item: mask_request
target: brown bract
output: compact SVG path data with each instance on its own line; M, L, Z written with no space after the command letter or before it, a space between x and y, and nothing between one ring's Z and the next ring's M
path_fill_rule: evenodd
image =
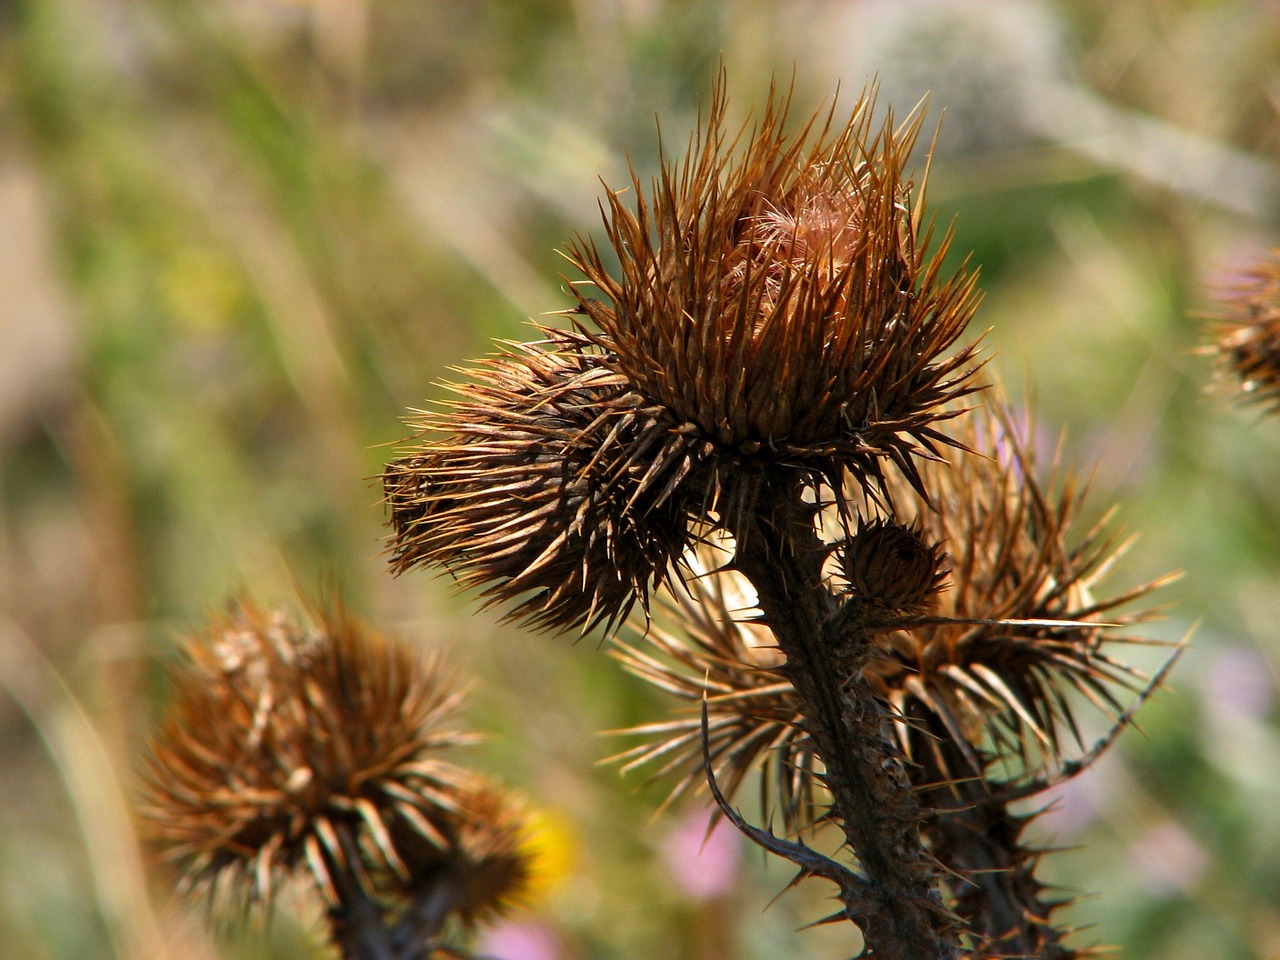
M705 787L701 710L705 699L707 751L715 778L729 796L735 793L754 768L762 767L761 797L766 810L776 803L789 829L811 825L818 808L815 798L821 767L800 716L795 691L782 669L783 658L767 628L755 622L752 593L739 574L701 571L656 608L654 623L630 642L617 642L611 653L630 672L679 699L684 705L679 718L633 727L620 733L641 738L645 742L614 757L626 771L645 766L653 779L673 777L672 800L689 789ZM709 550L703 559L716 558Z
M1215 324L1216 350L1223 364L1238 382L1237 387L1241 401L1263 405L1268 414L1280 411L1280 248L1246 272L1244 279L1226 292L1223 298L1224 311Z
M185 885L206 891L213 900L246 906L268 902L276 886L289 874L309 875L331 907L341 904L353 889L380 888L406 896L438 881L439 865L426 866L420 850L434 848L438 860L456 864L486 847L472 836L496 823L487 845L504 849L495 879L475 889L487 891L485 903L462 897L466 917L500 908L523 888L528 863L511 838L514 813L493 818L491 789L474 774L442 758L441 752L473 739L445 726L461 698L439 666L338 611L312 610L312 624L302 626L244 603L217 618L187 644L185 661L174 673L175 697L155 736L145 765L143 815L153 841L180 871ZM495 872L476 862L469 871Z

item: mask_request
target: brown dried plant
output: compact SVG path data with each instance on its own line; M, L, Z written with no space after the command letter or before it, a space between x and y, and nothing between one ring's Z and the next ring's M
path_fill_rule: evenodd
M681 168L666 166L649 205L637 179L634 215L616 192L610 195L606 228L624 269L621 280L611 279L596 248L581 241L567 255L590 285L577 284L579 311L600 327L567 333L543 329L544 342L509 346L507 354L474 368L457 404L409 421L427 441L387 467L384 479L394 527L391 564L397 572L421 564L446 566L493 601L517 601L508 615L542 628L563 629L619 622L635 602L647 603L650 584L664 580L687 540L684 518L743 517L771 478L883 485L887 462L918 486L915 459L952 442L936 425L958 414L948 403L972 390L973 345L954 349L976 305L971 276L940 280L946 240L930 255L931 232L901 170L917 139L921 119L872 131L872 97L862 97L844 128L812 120L797 134L784 132L786 105L772 99L755 131L728 136L725 98L719 92Z
M215 906L268 907L279 884L291 877L305 877L323 898L344 957L413 960L434 956L448 918L470 925L501 913L523 894L530 868L519 808L492 783L444 758L444 754L475 739L447 726L462 697L437 660L425 660L406 645L373 631L339 610L312 608L307 626L242 602L218 617L186 644L184 662L173 672L175 695L145 763L142 814L152 840L179 872L182 887L206 893Z
M1224 293L1222 314L1216 318L1213 332L1216 339L1215 350L1223 367L1233 376L1241 401L1261 405L1269 415L1280 411L1280 249L1276 249L1249 269L1238 283Z
M948 238L933 238L919 188L905 172L922 120L874 122L874 91L864 91L843 124L831 110L789 129L786 98L772 96L755 125L730 129L722 81L681 163L666 162L648 192L637 176L604 204L605 232L620 267L615 277L593 243L578 239L566 256L587 279L574 284L573 331L550 331L475 367L452 406L410 420L419 437L383 474L392 521L392 567L441 566L531 626L559 631L618 626L638 604L649 623L651 597L662 596L658 624L619 652L628 668L691 703L696 712L641 729L649 740L622 757L681 777L677 793L703 775L723 813L758 844L838 886L841 918L859 926L867 955L884 960L948 960L962 955L1071 957L1032 873L1035 860L1009 807L1086 761L1062 761L1063 736L1079 738L1068 694L1079 691L1116 715L1114 734L1129 721L1116 690L1145 681L1104 650L1103 619L1149 586L1100 602L1090 595L1118 548L1097 529L1074 536L1078 497L1070 482L1040 483L1029 449L1000 412L971 413L979 365L965 331L978 302L971 273L943 274ZM746 823L727 798L762 764L766 808L780 810L789 837ZM820 822L840 830L850 863L817 853L801 837Z
M1114 655L1123 645L1150 642L1118 629L1150 619L1152 611L1122 612L1162 584L1159 580L1113 595L1098 595L1102 581L1127 544L1108 532L1106 520L1078 530L1085 488L1056 470L1042 480L1033 447L996 396L988 394L986 407L957 423L966 451L921 469L932 503L899 489L894 498L902 515L914 517L914 528L888 520L883 507L848 491L864 515L852 536L834 508L829 519L840 564L835 590L848 590L875 611L875 653L860 674L893 709L895 733L912 787L933 808L922 826L932 853L950 872L954 909L966 922L973 956L1077 957L1051 919L1059 904L1048 902L1034 872L1040 855L1020 839L1031 816L1013 814L1009 806L1080 772L1097 759L1156 683ZM655 776L675 776L674 796L701 783L705 748L722 791L728 798L760 767L761 808L777 812L788 834L804 833L828 821L830 800L796 692L787 680L770 633L759 623L749 585L734 570L706 571L634 641L614 647L626 669L688 703L680 717L624 731L647 741L618 756L630 767L649 766ZM1081 698L1103 711L1116 725L1101 745L1085 749L1073 702ZM929 542L953 548L922 577L920 559L938 551ZM884 570L886 552L900 577L868 574ZM893 602L885 603L877 582L890 585ZM867 553L850 575L850 553ZM1084 755L1074 760L1064 758L1071 743ZM926 614L919 597L932 600Z

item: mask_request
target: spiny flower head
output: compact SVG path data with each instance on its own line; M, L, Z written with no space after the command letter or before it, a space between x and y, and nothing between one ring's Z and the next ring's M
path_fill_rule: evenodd
M1261 404L1269 414L1280 410L1280 248L1246 272L1244 278L1224 296L1225 311L1215 326L1216 350L1222 362L1239 382L1240 398L1247 402Z
M857 531L837 548L841 567L852 595L859 602L886 612L911 613L924 612L942 588L946 575L938 543L927 544L917 528L880 518L868 521L860 520Z
M444 842L435 842L423 831L402 820L392 824L393 844L405 868L406 882L397 878L394 891L400 895L420 893L444 900L465 926L472 927L495 919L524 897L532 883L533 875L527 819L522 809L504 792L478 776L460 786L452 798L453 809L441 811L432 824Z
M625 616L637 600L647 604L651 580L661 580L686 543L686 506L651 468L648 457L658 436L653 414L621 376L604 364L596 347L577 334L549 330L542 344L509 345L509 351L472 371L474 381L457 389L463 398L441 415L424 414L412 424L425 434L435 430L446 435L411 448L385 470L384 487L394 529L391 563L396 573L421 564L446 566L466 586L481 586L488 602L515 601L507 616L544 629L589 629L599 623L613 624Z
M949 464L927 464L922 472L934 506L917 503L917 520L926 538L946 544L950 560L950 580L938 591L934 621L886 633L880 640L884 655L868 667L869 676L905 718L928 717L936 735L953 744L967 759L970 770L937 770L957 776L980 774L991 758L1018 759L1027 771L1060 761L1063 736L1080 740L1071 699L1080 695L1114 717L1123 709L1117 694L1141 688L1145 676L1110 653L1119 644L1143 642L1115 629L1152 619L1151 611L1117 612L1167 581L1163 578L1117 594L1099 596L1098 587L1127 545L1110 532L1107 517L1083 529L1079 522L1087 487L1059 470L1045 480L1026 426L1019 426L1012 411L993 396L981 415L965 418L964 445L987 454L959 452ZM936 739L910 736L915 728L905 723L899 729L913 758L930 766L920 750L935 752ZM1059 621L1070 625L1041 626L1033 621Z
M297 871L310 876L330 906L340 902L353 883L408 892L434 880L421 866L420 847L435 847L443 857L461 857L459 838L484 826L469 799L485 795L478 776L441 758L441 752L473 739L445 726L461 697L436 660L425 661L406 646L368 628L338 610L315 609L306 627L244 602L217 617L186 645L186 660L174 674L175 697L156 734L145 768L143 814L152 837L182 873L184 886L205 890L213 900L248 906L268 902L278 882ZM503 882L492 884L489 904L466 902L472 915L500 906L521 889L527 865L509 851ZM511 827L499 826L500 846Z
M920 131L920 115L900 127L873 124L874 92L862 94L844 125L834 124L834 114L816 115L794 132L786 129L787 100L771 97L756 127L733 134L727 129L726 100L721 86L682 164L665 164L648 197L635 176L630 197L615 191L609 195L605 229L622 271L614 278L594 245L579 241L568 255L590 282L577 287L581 308L595 323L613 365L647 401L662 408L666 428L685 436L688 454L733 462L742 457L799 467L833 479L847 472L860 482L878 484L885 460L914 478L914 458L951 442L936 424L957 414L953 400L972 391L973 344L955 348L975 309L974 278L962 272L944 281L941 268L947 242L930 255L931 231L923 225L923 199L903 170Z

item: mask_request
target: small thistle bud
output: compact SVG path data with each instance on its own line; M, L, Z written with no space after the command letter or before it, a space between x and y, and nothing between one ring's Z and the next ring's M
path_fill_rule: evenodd
M318 610L307 628L248 604L239 604L186 644L186 662L175 672L175 697L154 739L145 767L143 815L151 837L182 873L184 886L206 891L213 899L247 907L266 903L285 875L308 875L335 913L353 888L371 887L407 897L425 881L415 870L421 857L406 857L410 839L436 850L438 859L477 863L474 851L492 847L505 864L485 887L489 900L480 897L480 887L457 898L457 909L471 917L498 908L517 892L526 873L524 860L508 843L516 828L515 814L497 812L496 794L473 774L440 758L441 751L472 739L442 726L461 700L439 665L338 612Z
M1222 363L1238 380L1239 398L1245 402L1261 404L1269 414L1280 410L1280 248L1247 272L1243 280L1225 299L1226 311L1215 326L1216 350Z
M937 545L928 545L918 530L895 522L877 519L869 522L860 521L858 530L839 551L842 568L854 596L883 610L903 613L920 611L927 608L941 587L946 574Z

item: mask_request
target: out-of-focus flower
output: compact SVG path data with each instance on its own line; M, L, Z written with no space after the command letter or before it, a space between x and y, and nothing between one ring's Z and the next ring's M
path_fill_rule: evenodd
M717 817L715 824L709 830L706 812L691 811L676 822L663 838L660 847L663 861L678 889L687 896L703 900L723 897L732 890L738 874L742 842L741 836L723 817Z
M443 758L441 752L473 739L447 726L461 696L436 660L428 660L339 611L315 609L305 627L244 602L220 616L187 644L185 660L174 674L175 697L155 737L145 766L143 814L150 834L190 887L205 889L214 898L248 906L267 901L284 876L297 872L310 876L332 910L338 910L357 890L381 895L400 905L420 895L437 897L466 924L485 919L520 897L529 873L528 855L523 849L523 815L493 784Z
M1239 396L1242 401L1262 405L1269 414L1280 410L1280 248L1248 269L1223 297L1223 312L1215 320L1216 349L1221 363L1238 381Z
M535 921L507 921L488 930L479 941L478 951L480 955L498 960L557 960L562 955L559 941L553 930L543 924Z
M1235 720L1259 721L1265 719L1275 707L1277 693L1274 667L1254 650L1241 648L1210 652L1207 669L1201 676L1206 708L1217 715Z
M1196 886L1209 864L1209 854L1183 827L1172 820L1166 819L1152 826L1128 849L1128 860L1141 875L1144 889L1153 894L1169 895L1188 892Z

